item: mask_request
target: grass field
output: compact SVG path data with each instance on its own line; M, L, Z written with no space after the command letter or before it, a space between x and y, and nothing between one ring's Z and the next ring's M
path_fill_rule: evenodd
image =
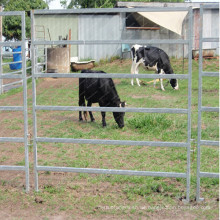
M190 203L185 205L182 201L186 194L186 180L178 178L138 177L134 176L100 175L42 172L39 176L39 193L33 192L33 146L30 146L31 193L27 194L23 193L24 176L20 173L0 172L0 217L11 210L11 217L18 215L18 219L51 219L56 216L62 219L78 219L82 218L97 219L145 219L149 218L154 219L162 218L167 219L173 219L177 217L181 219L217 219L219 198L218 191L219 182L217 179L201 178L201 194L206 200L198 205L195 201L196 185L196 154L198 95L198 62L193 60L192 89L192 130L191 175L191 188ZM122 130L118 128L110 112L106 116L107 127L102 129L100 112L94 112L95 122L78 122L78 112L58 111L37 111L38 137L44 137L98 139L182 142L187 142L187 115L181 114L161 114L125 113L125 126ZM186 172L187 157L185 148L125 146L93 145L50 143L38 143L38 165L58 166L139 170L169 172ZM122 101L126 101L128 107L161 108L187 108L188 102L188 80L179 80L179 90L175 91L169 86L165 87L166 91L161 91L158 83L156 88L146 82L151 80L143 80L140 88L136 84L132 87L129 79L114 79L118 93ZM50 79L37 80L37 105L78 106L78 79ZM0 122L1 126L0 136L22 136L23 127L22 113L1 112ZM23 146L18 144L0 144L0 165L24 165ZM203 106L219 107L219 81L210 77L203 77ZM217 113L202 113L202 139L209 140L219 140L219 117ZM218 147L202 147L202 157L201 170L205 172L219 172ZM111 73L130 73L131 60L112 59L111 62L102 61L94 68ZM22 104L22 89L16 89L0 96L0 105L17 105ZM172 63L175 73L179 74L188 72L187 60L182 67L182 60L172 59ZM205 60L203 69L209 71L219 71L219 60ZM32 134L32 107L31 84L29 84L28 97L29 129ZM145 73L142 69L139 73Z

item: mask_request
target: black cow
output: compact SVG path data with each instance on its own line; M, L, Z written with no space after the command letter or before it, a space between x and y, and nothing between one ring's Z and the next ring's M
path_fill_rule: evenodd
M131 50L132 62L131 70L131 74L138 74L138 67L141 63L147 70L153 70L156 72L154 73L163 74L173 74L173 69L172 69L168 55L161 49L156 47L150 46L145 46L137 45L137 44L132 46ZM173 88L173 89L177 90L179 88L177 79L170 79L170 83ZM164 80L160 78L161 88L163 91L165 90L162 81ZM140 86L139 80L140 79L136 78L137 84ZM154 81L154 88L156 84L156 78ZM133 79L131 79L131 83L133 86Z
M100 108L101 107L125 107L125 102L121 102L116 90L113 80L110 78L79 78L79 106L86 106L85 103L85 98L87 101L87 106L92 106L92 103L99 103ZM124 117L125 113L123 112L113 112L113 115L116 122L120 128L124 128ZM82 70L81 73L101 73L105 74L106 73L102 71ZM102 124L104 128L106 125L105 116L105 112L101 112L102 118ZM91 122L95 121L95 120L91 111L89 111ZM81 121L83 120L82 115L80 110L79 112L79 120ZM84 112L84 115L86 121L87 119L87 112Z

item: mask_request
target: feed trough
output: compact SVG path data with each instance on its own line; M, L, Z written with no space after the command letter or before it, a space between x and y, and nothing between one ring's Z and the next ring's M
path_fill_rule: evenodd
M209 59L216 58L215 55L215 53L216 49L214 48L210 48L212 49L203 49L202 52L202 57L206 59ZM196 60L200 59L199 58L199 51L198 49L196 50L192 50L192 58Z
M92 60L88 61L83 61L81 62L77 61L71 62L71 70L73 71L77 71L85 69L92 69L94 66L95 60Z

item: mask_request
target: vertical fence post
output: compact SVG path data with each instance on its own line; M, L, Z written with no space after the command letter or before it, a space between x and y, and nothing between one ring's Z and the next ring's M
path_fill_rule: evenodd
M201 114L202 96L202 80L201 73L203 69L203 63L202 52L202 48L203 44L201 39L203 38L203 5L200 5L200 20L199 41L199 72L198 91L198 123L197 142L197 146L200 146L198 147L197 148L197 182L196 197L196 201L201 201L204 199L200 199L200 175L199 177L200 169L200 155L201 157L200 145L199 143L201 139Z
M36 79L34 76L36 72L36 61L35 50L35 46L33 43L35 39L35 35L34 20L34 10L32 10L31 13L31 40L32 38L31 51L32 69L32 102L33 120L33 142L34 160L34 172L35 178L34 176L35 184L35 191L38 191L38 181L37 162L37 145L36 141L37 133L37 124L36 111L35 106L36 108Z
M2 47L0 44L0 75L4 74L3 73L2 64ZM2 42L2 16L0 16L0 42ZM4 93L3 92L3 80L0 76L0 94ZM2 6L0 6L0 12L2 12Z
M187 131L188 129L187 142L188 143L187 150L187 178L186 176L187 185L186 202L189 202L190 200L190 162L191 144L191 112L192 86L192 29L193 23L192 25L193 14L192 7L189 7L189 23L188 42L188 83L188 126Z
M27 83L26 64L26 45L25 40L26 36L25 29L25 11L22 15L22 72L23 78L22 76L23 82L23 101L24 109L23 113L24 117L24 136L25 154L25 164L26 182L26 192L29 192L29 151L28 146L29 148L28 141L28 120L27 115L28 117L27 100Z

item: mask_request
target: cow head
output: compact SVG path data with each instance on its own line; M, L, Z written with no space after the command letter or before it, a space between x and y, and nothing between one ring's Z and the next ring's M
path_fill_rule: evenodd
M172 79L171 78L170 83L173 88L173 89L178 90L179 88L178 84L178 80L176 79Z
M113 115L115 120L119 127L119 128L123 128L124 126L124 118L125 112L113 112ZM125 107L125 102L121 102L117 104L117 107Z

